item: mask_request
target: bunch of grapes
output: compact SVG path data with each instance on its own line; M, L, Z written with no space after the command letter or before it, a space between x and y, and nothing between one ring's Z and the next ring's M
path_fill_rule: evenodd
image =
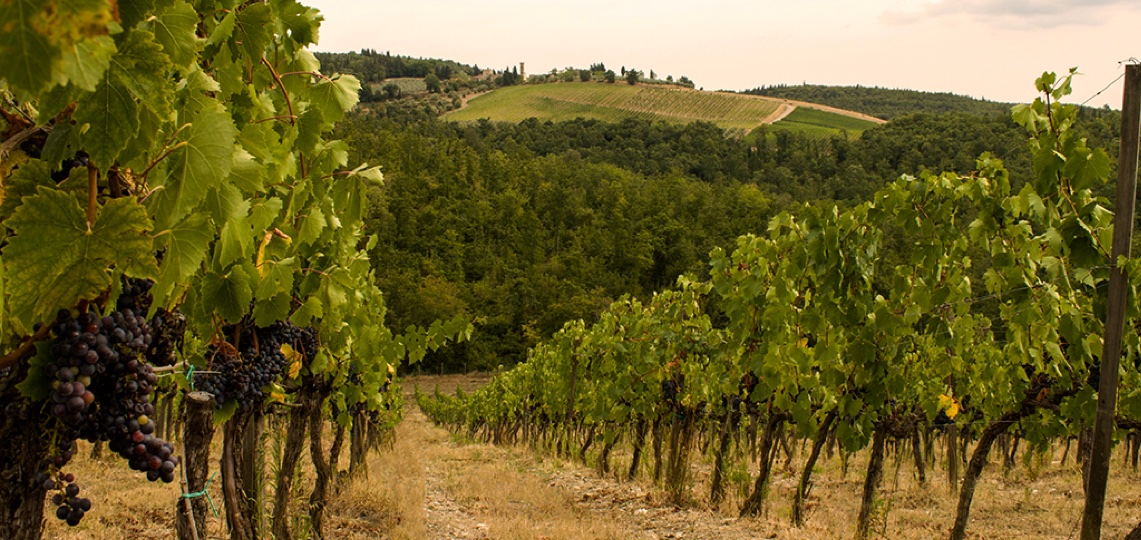
M146 352L147 361L156 366L169 366L174 364L178 361L177 351L181 344L187 325L187 319L183 314L177 311L169 311L161 307L156 310L155 316L149 321L153 338L150 346Z
M78 151L74 157L70 158L65 158L61 163L59 169L51 172L51 179L57 183L66 180L69 176L72 169L81 167L86 168L88 164L88 156L86 152Z
M312 360L319 346L315 330L310 327L298 327L289 321L279 321L267 327L260 328L250 324L228 326L223 328L223 333L230 336L236 336L233 343L226 342L211 344L206 353L211 373L204 374L195 380L196 387L214 395L216 406L220 408L229 400L236 400L241 408L249 408L261 403L264 398L263 388L277 380L285 370L287 359L281 349L284 344L303 353L307 362Z
M148 480L172 482L177 461L171 444L152 436L156 425L148 418L155 413L150 400L158 379L143 356L153 343L151 325L143 316L150 299L138 296L146 293L150 284L128 284L117 304L118 309L103 317L89 310L74 317L67 311L60 312L52 329L56 340L51 349L52 359L45 368L52 378L49 396L49 413L60 422L58 447L52 452L41 475L45 488L58 490L57 516L71 525L77 524L90 507L90 501L77 498L79 487L70 473L64 475L58 470L69 462L74 453L74 440L107 441L109 448L127 459L132 469L146 473Z

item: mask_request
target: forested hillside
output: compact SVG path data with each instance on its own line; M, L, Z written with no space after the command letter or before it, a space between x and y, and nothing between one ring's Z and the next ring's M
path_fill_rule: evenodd
M988 101L944 92L933 92L860 86L784 85L764 86L744 91L745 94L773 97L821 104L859 112L887 120L914 113L927 113L936 114L953 112L980 115L998 115L1009 116L1011 104Z
M865 132L858 140L819 139L786 131L763 132L754 139L728 138L713 124L676 125L636 120L613 123L590 121L456 124L438 121L418 106L390 105L351 116L340 125L340 134L358 154L350 158L384 166L385 187L373 190L369 227L380 239L372 254L381 288L387 292L388 322L397 328L461 314L477 320L475 339L429 356L424 365L427 370L489 369L523 359L526 349L575 318L590 319L623 293L642 297L668 286L683 272L704 273L707 256L712 247L730 248L738 235L748 232L765 233L769 217L799 201L858 203L898 175L925 170L971 172L980 153L986 151L1005 161L1016 189L1031 174L1023 136L1008 117L978 117L964 114L914 115ZM1115 132L1105 122L1085 122L1104 129L1089 132L1099 145L1110 145Z

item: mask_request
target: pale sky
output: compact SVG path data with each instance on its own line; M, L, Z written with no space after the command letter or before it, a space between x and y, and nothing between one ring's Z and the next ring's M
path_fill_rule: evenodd
M301 0L325 14L316 51L347 51L368 48L409 56L441 58L498 69L524 62L529 74L570 66L584 68L599 61L617 72L622 65L659 75L688 76L707 90L742 90L764 85L801 83L874 86L950 92L998 101L1025 102L1035 98L1034 79L1044 71L1067 72L1072 66L1080 69L1070 101L1080 103L1100 91L1124 71L1118 62L1141 55L1141 0L686 0L580 0L576 1L518 0ZM1120 108L1122 85L1120 80L1088 105Z

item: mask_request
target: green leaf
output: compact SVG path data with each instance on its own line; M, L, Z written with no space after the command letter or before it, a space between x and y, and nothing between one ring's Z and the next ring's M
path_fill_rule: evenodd
M291 318L292 322L299 326L304 326L308 325L315 319L319 319L323 317L324 311L321 301L315 296L310 296L294 313Z
M47 162L39 160L31 160L13 171L12 175L3 179L3 199L0 203L0 222L4 221L8 216L12 216L17 208L21 205L23 197L35 195L38 186L50 186L52 182L50 177L51 165Z
M161 243L158 247L165 249L158 279L152 289L152 293L156 306L168 304L176 287L182 286L199 271L210 243L214 237L212 228L204 215L196 214L168 229L157 234L155 239Z
M318 207L311 207L309 215L303 218L297 241L303 245L311 244L319 238L326 225L326 220L323 212Z
M161 116L165 116L169 109L170 100L169 95L173 93L173 79L167 76L170 64L166 56L162 52L162 46L155 41L155 36L150 31L134 30L127 33L118 43L118 53L111 59L111 67L108 71L112 79L131 92L143 105Z
M198 16L194 9L189 4L182 0L177 2L157 15L153 26L156 39L176 67L186 67L196 60L197 38L195 34L198 23Z
M237 14L237 10L230 10L217 25L207 38L207 45L210 46L218 45L228 40L232 37L236 26Z
M351 109L359 101L360 82L356 77L349 75L341 75L331 79L325 79L313 86L310 92L313 106L320 110L325 120L333 122L341 121L345 112Z
M38 15L43 6L42 0L8 0L0 3L0 75L16 93L25 99L43 90L53 79L53 69L60 56L59 46L37 31L33 24L33 18Z
M54 357L52 353L53 341L45 340L36 344L36 355L30 360L28 372L24 380L18 384L17 388L23 396L35 401L40 402L48 400L52 382L55 378L54 373L48 371L47 366L54 364Z
M172 153L167 159L170 163L164 177L153 184L161 187L152 197L151 208L162 227L182 219L201 203L209 189L218 187L229 175L232 163L233 143L236 130L232 121L221 105L213 108L203 111L193 119L191 127L187 128L182 136L185 145Z
M242 265L237 265L230 268L228 273L221 275L211 272L205 274L202 284L202 297L211 300L215 312L228 322L235 323L241 320L249 309L252 296L250 277Z
M262 167L250 153L240 146L236 146L232 158L232 165L229 182L236 187L243 193L252 194L262 191L264 187Z
M214 427L220 427L233 417L237 411L238 407L238 402L234 399L230 399L215 410L214 417Z
M237 36L240 40L242 49L248 57L255 62L259 62L272 39L272 34L274 27L274 20L270 5L263 3L248 5L238 12L236 23Z
M256 291L258 298L268 298L277 294L292 292L294 275L297 265L297 260L293 257L277 261L265 261L259 269L264 275Z
M1110 169L1110 159L1103 149L1080 151L1069 155L1064 168L1064 174L1073 180L1074 189L1087 189L1109 177Z
M260 298L255 304L253 315L254 314L255 325L263 327L269 326L275 322L288 319L292 297L288 294L283 293L264 298Z
M114 40L109 36L98 36L94 38L77 42L63 55L63 79L59 84L64 85L70 83L88 92L94 91L98 83L103 80L104 76L110 65L110 61L116 52L116 46Z
M97 87L94 93L85 95L78 103L73 118L81 127L79 139L95 165L104 173L114 165L118 157L129 141L138 134L140 126L138 104L127 89L107 76Z
M254 240L247 221L245 217L229 219L223 226L215 250L214 264L219 267L225 267L236 261L247 257L252 253ZM248 207L248 201L242 201Z
M10 309L16 318L27 328L40 321L49 320L60 308L73 306L82 299L93 299L109 289L114 275L125 273L138 277L156 277L153 242L146 232L152 228L144 210L133 197L112 200L101 209L89 230L85 213L72 194L40 186L36 195L24 199L24 203L6 223L15 233L3 251L7 261L9 281L24 284L11 290Z

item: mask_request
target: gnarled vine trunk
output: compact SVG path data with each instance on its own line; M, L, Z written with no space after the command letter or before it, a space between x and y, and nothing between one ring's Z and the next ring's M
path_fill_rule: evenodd
M809 456L805 464L794 498L791 517L794 526L800 527L804 525L805 515L805 501L811 492L811 475L820 454L826 442L831 434L832 426L837 416L836 412L832 411L827 414L819 427Z
M42 533L46 490L35 482L35 477L43 468L49 447L43 426L45 420L35 407L29 407L16 416L0 409L0 538L15 540L40 540ZM21 398L15 386L26 376L27 367L25 362L0 375L0 403L18 403Z

